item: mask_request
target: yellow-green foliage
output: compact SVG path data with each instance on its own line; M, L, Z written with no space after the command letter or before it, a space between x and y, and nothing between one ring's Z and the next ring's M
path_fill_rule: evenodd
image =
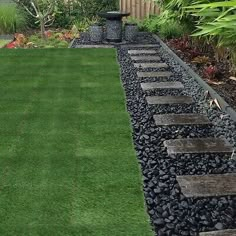
M6 34L13 33L17 30L21 30L26 24L26 18L24 13L14 4L8 4L4 3L6 4L0 4L0 34Z
M6 40L0 39L0 48L4 47L9 41L10 43L10 40Z
M221 1L204 4L196 4L190 7L185 8L191 12L193 16L198 17L197 25L197 29L193 36L198 37L204 37L211 41L215 41L217 48L225 47L226 48L230 48L230 52L232 65L233 70L235 71L236 59L236 32L235 28L236 24L236 0L230 0L228 1Z

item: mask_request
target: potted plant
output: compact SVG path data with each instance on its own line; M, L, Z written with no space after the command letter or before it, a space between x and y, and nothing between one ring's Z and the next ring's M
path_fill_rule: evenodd
M138 27L137 23L135 19L131 19L129 18L126 22L124 28L125 26L124 32L125 36L125 40L130 42L134 41L137 35L138 31Z
M97 18L95 19L94 19L92 24L90 25L89 30L90 38L91 42L102 42L103 38L103 27L102 23L99 22Z

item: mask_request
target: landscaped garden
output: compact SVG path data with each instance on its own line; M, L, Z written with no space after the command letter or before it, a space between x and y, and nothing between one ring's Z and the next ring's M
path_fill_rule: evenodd
M144 236L234 236L236 232L236 156L236 108L235 31L235 19L236 4L234 0L216 1L151 0L160 7L160 15L148 15L147 0L126 1L127 12L119 12L119 0L5 0L0 5L0 205L0 236L62 235L101 236L111 235ZM148 16L136 19L134 12L143 12Z

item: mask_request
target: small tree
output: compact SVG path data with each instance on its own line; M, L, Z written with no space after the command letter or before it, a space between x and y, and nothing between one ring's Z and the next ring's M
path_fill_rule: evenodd
M56 12L57 0L13 0L25 9L28 14L29 14L36 19L36 23L38 21L40 25L41 35L44 40L46 38L45 33L45 27L47 27L53 24L55 17Z

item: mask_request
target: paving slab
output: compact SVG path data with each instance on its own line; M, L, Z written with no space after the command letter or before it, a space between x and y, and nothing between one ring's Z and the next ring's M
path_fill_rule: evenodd
M232 195L236 195L236 172L235 174L231 174L205 175L193 175L177 176L177 180L180 186L182 193L187 197L208 197L219 196Z
M163 68L168 68L168 65L165 63L134 63L134 67L136 68L143 69L151 68L155 69L156 67L156 69Z
M196 153L231 153L233 152L233 148L230 144L226 139L216 138L189 138L184 139L176 139L168 140L164 141L164 146L167 147L167 151L169 155L172 154Z
M169 114L155 115L153 116L155 121L156 125L161 126L182 125L202 125L211 124L211 123L207 117L203 115L199 114L191 114L187 113L185 114Z
M105 45L99 44L97 45L76 45L75 48L114 48L114 46L112 45Z
M139 78L145 78L160 77L170 77L172 74L172 72L168 71L159 71L155 72L137 72L138 79Z
M125 44L127 45L123 45L120 47L125 48L157 48L160 46L157 44Z
M213 231L207 232L202 232L198 235L201 236L236 236L236 229L228 229L224 230Z
M147 54L155 54L158 52L156 50L150 49L145 49L147 50L143 49L138 49L134 50L128 50L128 53L131 55Z
M145 92L145 90L162 89L183 89L184 87L184 85L180 82L152 82L148 83L141 83L141 87Z
M147 96L146 99L148 104L153 105L163 105L180 104L192 104L193 102L193 101L192 97L188 96Z
M136 61L140 61L144 62L149 61L159 61L162 59L158 56L154 56L142 55L140 56L131 56L131 60Z

